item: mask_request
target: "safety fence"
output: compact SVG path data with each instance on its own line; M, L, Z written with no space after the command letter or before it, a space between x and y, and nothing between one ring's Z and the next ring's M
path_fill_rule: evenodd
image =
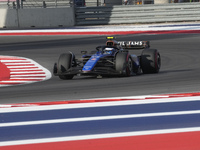
M97 6L103 6L105 5L104 0L81 0L83 1L75 0L0 0L0 8L21 9L26 8L59 8L70 7L74 6L77 7L82 6L86 7ZM80 5L77 5L78 4Z
M68 7L74 4L70 1L72 0L0 0L0 9L3 6L11 9L15 9L32 8L59 8Z
M12 9L21 8L21 9L26 8L56 8L73 7L71 6L80 7L92 7L105 6L124 5L138 5L155 4L180 3L184 3L199 2L200 0L0 0L0 8L8 8Z
M0 9L3 8L10 8L14 5L12 4L15 4L16 0L0 0Z
M151 5L153 4L145 5L129 5L123 6L99 7L95 7L75 8L75 11L76 25L96 25L117 24L142 23L174 22L181 21L195 21L200 20L200 4L199 2L196 2L192 3L174 3L158 5Z
M56 8L69 7L71 5L70 0L43 0L45 1L37 0L25 0L27 1L22 1L21 6L21 7L26 8Z
M200 2L182 3L155 4L147 4L123 5L115 5L111 6L107 5L99 6L92 7L93 3L86 3L85 7L78 7L71 3L71 0L47 0L43 1L39 0L0 0L0 12L1 16L0 23L0 28L12 28L19 27L17 28L36 27L62 27L78 25L95 25L118 24L124 24L147 23L172 22L185 21L200 21ZM94 2L105 2L99 0ZM33 9L35 8L42 8L40 9ZM91 4L91 7L88 6L86 6ZM76 7L70 7L71 5ZM5 6L7 8L1 8ZM44 9L49 8L51 9Z

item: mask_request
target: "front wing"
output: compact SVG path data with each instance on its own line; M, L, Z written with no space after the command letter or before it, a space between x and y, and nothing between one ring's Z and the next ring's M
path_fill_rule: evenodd
M54 68L54 74L55 76L66 75L92 75L96 76L101 75L105 75L109 76L120 75L121 73L110 67L94 67L92 71L84 71L83 72L82 67L73 67L69 69L65 72L59 73L57 72L57 68ZM56 67L55 65L54 67Z

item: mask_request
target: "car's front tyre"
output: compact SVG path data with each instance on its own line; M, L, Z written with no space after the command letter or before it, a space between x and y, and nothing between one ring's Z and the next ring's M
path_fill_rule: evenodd
M69 69L72 67L72 61L73 57L71 53L64 53L62 54L61 54L58 60L57 66L57 70L58 74L60 74L64 73ZM59 78L64 80L71 79L75 76L73 75L59 75Z
M120 72L118 73L122 76L130 76L132 71L133 65L132 59L131 58L129 54L127 53L117 53L115 61L115 68L117 72Z

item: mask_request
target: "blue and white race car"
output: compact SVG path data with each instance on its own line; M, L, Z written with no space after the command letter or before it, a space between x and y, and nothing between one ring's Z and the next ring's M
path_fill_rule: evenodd
M143 73L147 74L150 73L158 73L160 69L161 65L161 57L159 52L155 49L150 49L149 41L117 41L112 37L107 37L106 45L96 47L95 53L89 54L85 51L82 51L82 57L77 59L73 53L69 52L61 54L58 60L54 65L53 72L55 76L59 76L59 78L64 80L71 79L76 75L81 75L104 76L122 76L126 77ZM137 56L129 53L129 49L141 49L142 51L141 55Z

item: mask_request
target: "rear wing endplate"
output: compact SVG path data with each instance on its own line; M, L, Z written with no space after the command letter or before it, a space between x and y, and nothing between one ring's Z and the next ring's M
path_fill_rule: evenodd
M150 42L148 41L118 41L118 44L122 46L122 48L127 49L139 49L150 48Z

